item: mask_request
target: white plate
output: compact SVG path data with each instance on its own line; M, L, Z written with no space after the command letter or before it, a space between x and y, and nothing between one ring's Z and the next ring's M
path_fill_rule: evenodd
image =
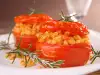
M26 68L22 68L18 66L18 63L12 64L14 65L10 64L10 62L6 59L5 59L4 55L5 57L5 55L3 51L1 51L0 54L0 75L80 75L85 74L99 70L100 70L100 59L97 59L95 63L93 64L83 66L77 67L66 68L54 69L40 69ZM90 38L91 42L93 45L95 49L100 49L100 33L90 30ZM8 36L8 34L4 34L6 35L1 35L0 38L0 42L2 40L6 40ZM12 41L9 42L13 42L13 38L12 36L11 39Z

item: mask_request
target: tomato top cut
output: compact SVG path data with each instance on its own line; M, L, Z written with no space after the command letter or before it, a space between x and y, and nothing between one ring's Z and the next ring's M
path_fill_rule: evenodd
M87 27L81 23L79 22L64 22L62 29L62 30L70 32L70 35L78 35L83 36L88 34L89 33Z
M60 26L59 21L53 20L52 21L48 21L44 23L45 24L41 26L40 30L41 32L52 31L52 32L59 31L61 30Z
M36 17L38 20L38 22L49 21L49 20L53 20L51 17L46 14L32 14L31 17Z
M14 19L14 21L17 23L22 23L26 21L27 19L28 21L29 16L26 14L22 14L24 15L16 16Z
M66 31L70 33L71 36L76 35L78 35L83 36L88 34L88 30L86 26L81 23L77 22L64 22L53 20L51 21L49 21L44 24L40 29L41 32L49 31L56 32L54 31L59 31L66 32Z
M27 24L31 24L39 22L43 22L46 21L51 20L53 19L49 16L45 14L31 14L33 15L23 14L25 15L20 15L15 17L14 19L15 23L20 23Z

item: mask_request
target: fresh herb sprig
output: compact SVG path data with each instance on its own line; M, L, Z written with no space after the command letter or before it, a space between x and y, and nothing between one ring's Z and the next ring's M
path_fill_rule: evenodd
M9 44L11 33L11 31L8 36L7 41L0 41L0 50L11 50L11 49L10 45L12 44Z
M30 10L29 15L30 15L34 14L36 10L32 8L28 9Z
M11 49L10 45L5 41L1 41L0 44L0 50L7 50Z
M62 63L63 65L63 60L53 61L51 61L39 58L37 54L32 52L29 52L31 51L24 49L26 50L22 49L17 49L13 50L7 53L8 55L12 53L16 54L20 56L23 55L25 57L29 56L30 59L27 61L27 59L25 59L26 64L25 62L25 67L27 67L28 62L31 58L32 59L36 62L34 63L38 63L42 65L46 68L56 68L60 66ZM14 60L15 60L15 59L14 58Z
M62 10L60 14L59 12L59 14L61 18L59 21L60 21L73 22L77 20L75 18L73 21L72 17L77 15L75 14L67 16L65 15L64 14Z
M29 8L29 12L30 10L29 15L42 13L44 12L40 11L39 11L35 9L31 8Z
M91 59L91 64L94 63L95 60L99 57L100 59L100 51L95 51L92 45L91 46L93 53L93 57Z
M60 67L61 63L62 65L64 61L62 60L55 61L51 61L39 58L38 55L34 52L30 52L29 50L32 46L30 43L29 46L27 49L22 49L21 50L20 45L22 38L20 38L19 45L18 43L17 47L13 48L10 47L10 42L9 44L11 33L10 33L8 37L8 40L6 41L1 42L0 45L0 50L4 50L2 49L7 50L9 50L9 52L7 52L7 57L6 55L7 59L11 54L15 54L13 60L12 59L12 64L13 64L17 57L17 56L22 57L20 56L24 56L25 64L24 68L25 67L27 67L27 65L31 58L32 59L36 62L34 63L38 63L42 65L47 68L56 68ZM27 61L27 57L28 55L29 59Z

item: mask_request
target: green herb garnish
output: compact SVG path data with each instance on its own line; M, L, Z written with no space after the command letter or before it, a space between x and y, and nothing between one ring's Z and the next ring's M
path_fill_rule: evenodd
M96 60L96 58L100 57L100 51L95 51L92 45L91 46L93 53L93 57L91 59L91 64L95 62L94 61Z
M44 13L42 12L32 8L28 9L30 10L29 15L35 14Z
M31 58L32 59L35 61L35 64L38 63L42 65L46 68L56 68L60 67L60 65L64 63L63 60L53 61L51 61L44 59L39 58L37 54L33 52L30 52L29 50L32 46L30 43L29 46L27 49L22 49L21 50L20 45L22 39L21 37L19 43L16 48L11 48L9 42L10 37L11 33L10 33L8 37L8 42L4 41L0 43L0 50L4 50L2 49L7 50L9 50L9 52L7 52L6 58L8 58L10 54L15 54L14 59L13 57L12 64L13 64L17 57L17 56L21 56L19 57L24 56L25 64L24 68L25 67L27 67L27 65ZM29 57L27 61L27 55Z
M59 21L61 21L72 22L76 21L76 19L74 20L71 18L74 16L76 16L76 14L74 14L70 16L68 16L64 15L63 11L62 10L60 14L59 14L61 18Z

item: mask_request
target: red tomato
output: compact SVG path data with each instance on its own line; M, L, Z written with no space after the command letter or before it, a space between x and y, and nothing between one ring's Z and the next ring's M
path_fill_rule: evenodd
M20 48L23 49L28 49L31 51L35 51L36 49L36 47L37 37L33 35L27 35L19 36L21 35L17 33L13 33L14 35L15 40L15 44L17 47L20 42ZM32 46L29 48L30 44Z
M33 14L31 15L24 15L16 16L14 19L15 22L17 23L30 24L37 23L38 22L42 22L50 20L51 20L53 19L49 16L45 14Z
M91 49L90 45L83 43L71 45L64 46L60 45L53 45L45 43L37 43L37 47L36 48L38 51L37 52L40 58L42 58L56 61L57 60L64 60L64 64L61 65L61 67L67 67L80 66L85 64L89 59L89 57Z
M63 25L62 30L70 32L70 35L78 35L83 36L89 33L87 27L81 23L77 22L64 22Z
M88 30L86 26L81 23L77 22L64 22L52 20L53 21L47 21L40 29L41 32L50 31L54 32L55 31L60 31L58 30L62 31L62 33L66 31L70 33L71 36L76 35L84 36L84 35L88 34ZM46 25L46 26L45 27L45 25Z
M38 22L49 21L49 20L53 20L51 17L45 14L34 14L30 15L33 17L37 17L38 18Z
M18 23L24 23L28 22L29 18L29 15L25 14L25 15L16 16L14 19L15 22Z
M60 27L59 21L53 20L52 21L48 21L43 24L40 29L41 32L52 31L53 32L61 30Z

